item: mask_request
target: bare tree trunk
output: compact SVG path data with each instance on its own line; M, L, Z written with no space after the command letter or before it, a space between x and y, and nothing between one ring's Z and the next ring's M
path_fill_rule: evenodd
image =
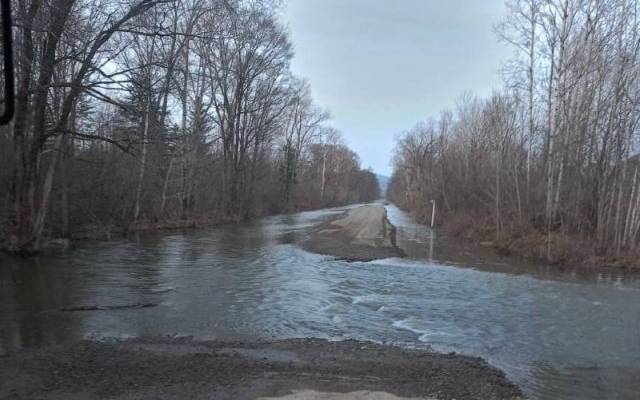
M70 239L71 233L70 234L69 207L69 198L68 194L69 176L69 166L70 160L73 156L74 146L73 136L66 135L63 139L63 145L62 160L60 168L62 191L61 205L62 223L62 239ZM76 118L76 110L74 106L70 120L70 130L75 132Z
M522 205L520 185L520 181L518 175L519 175L518 170L518 164L514 162L514 174L515 178L514 180L516 192L517 206L519 224L522 228L523 224L523 216Z
M62 161L60 165L61 196L61 214L62 222L61 235L63 239L69 239L70 235L69 228L69 213L68 184L69 180L68 173L68 163L70 148L67 137L63 141L63 148Z
M161 201L160 214L163 215L166 204L168 185L173 167L174 159L175 158L171 157L169 163L165 177L163 185L163 188L161 197Z
M500 175L501 165L501 149L499 145L497 158L495 180L496 189L495 198L495 204L496 226L496 241L499 241L501 237L501 209L500 205L501 199L501 179Z
M182 112L181 121L181 133L183 138L182 141L183 148L181 153L182 155L182 171L181 175L182 179L181 186L181 219L187 219L188 215L189 178L191 165L190 161L191 145L191 141L188 136L187 127L188 101L188 87L190 74L189 65L189 52L190 54L189 38L185 38L186 41L184 45L184 72L182 86L181 108Z
M638 196L638 166L635 169L630 196L629 198L624 230L622 244L624 246L631 245L630 241L631 237L632 229L633 216L636 211L635 205L636 201L636 196Z
M320 200L322 205L324 205L325 188L326 184L326 166L327 150L323 149L322 167L321 174L321 193Z
M146 165L147 153L147 148L149 124L150 104L150 96L147 101L145 112L144 126L142 134L142 149L138 179L136 191L136 195L134 211L134 222L138 222L139 220L141 208L141 200L143 188Z
M32 236L34 239L32 249L34 252L40 251L42 243L42 235L46 218L49 208L50 196L57 163L62 146L64 134L57 135L53 149L52 159L48 167L42 190L42 196L33 228Z
M527 208L530 208L531 178L531 170L532 150L535 133L534 110L534 87L535 77L534 73L535 63L536 27L537 21L537 7L533 0L530 0L530 26L529 49L528 83L528 88L529 136L527 146L526 175L526 196Z
M551 244L552 206L553 182L553 178L554 174L553 170L554 152L554 122L555 118L553 110L555 109L553 102L554 98L553 94L554 88L554 69L553 48L552 51L552 61L550 71L548 102L548 128L545 157L546 177L546 209L545 214L547 229L547 260L551 260Z

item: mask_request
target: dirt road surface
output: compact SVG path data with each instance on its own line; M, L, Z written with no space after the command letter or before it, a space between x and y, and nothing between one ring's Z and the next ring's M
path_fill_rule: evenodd
M178 339L147 338L120 342L82 342L70 345L24 350L0 357L0 399L45 399L62 400L91 399L156 399L163 400L186 399L292 399L305 400L372 399L385 400L408 399L446 399L469 400L519 399L522 393L503 374L480 359L465 356L405 350L395 347L356 341L332 342L316 339L296 339L273 342L207 342Z
M349 210L339 219L327 222L313 229L308 239L302 243L302 247L309 251L333 256L350 261L370 261L376 259L404 256L404 252L395 245L395 227L388 221L386 210L382 205L366 205Z

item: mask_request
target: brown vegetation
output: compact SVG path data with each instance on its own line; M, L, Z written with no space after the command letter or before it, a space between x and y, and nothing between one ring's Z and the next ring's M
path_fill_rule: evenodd
M518 55L506 70L507 88L485 100L464 96L455 112L443 112L439 119L419 124L400 139L396 147L395 170L388 193L391 200L428 222L431 214L431 200L435 200L439 210L438 221L447 224L452 233L492 243L501 249L553 262L581 263L587 261L638 266L640 247L640 164L638 156L640 132L640 31L637 2L630 0L587 2L572 0L513 0L508 3L509 15L498 30L501 36L515 47Z
M40 251L52 238L111 234L138 227L191 225L197 221L235 221L266 214L377 199L378 189L374 174L360 168L358 157L340 141L340 134L324 125L329 115L313 104L308 84L292 75L289 66L293 50L286 30L278 20L278 5L268 0L137 0L133 1L30 0L14 2L17 105L14 123L0 129L0 238L12 252L26 253Z

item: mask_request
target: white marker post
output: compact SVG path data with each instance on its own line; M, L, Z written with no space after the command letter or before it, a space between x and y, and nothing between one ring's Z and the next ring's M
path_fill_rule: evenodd
M431 225L431 229L435 228L434 227L435 217L435 211L436 205L435 200L430 200L430 201L432 205Z
M432 261L433 259L434 244L435 232L433 228L434 228L435 220L435 212L436 204L435 200L430 200L432 206L431 225L430 223L431 231L429 237L429 260Z

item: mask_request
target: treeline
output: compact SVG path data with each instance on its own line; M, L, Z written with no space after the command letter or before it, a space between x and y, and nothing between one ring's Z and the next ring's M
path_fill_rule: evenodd
M21 0L13 2L16 87L16 114L11 126L0 128L0 237L11 252L38 252L52 238L68 239L76 235L109 235L135 227L155 225L165 221L233 221L271 213L377 199L379 189L374 174L361 168L357 155L341 142L339 133L325 125L329 115L313 104L308 84L291 73L292 46L286 28L278 21L278 2L266 0Z
M593 258L638 264L640 249L640 159L638 155L640 132L640 11L637 0L511 0L508 4L508 16L496 30L516 51L517 57L505 68L506 88L485 100L464 96L455 110L443 112L440 117L418 125L401 137L395 150L395 169L389 192L393 201L427 219L431 211L430 200L435 199L440 211L439 218L452 232L484 240L491 240L501 247L552 261L573 261Z

